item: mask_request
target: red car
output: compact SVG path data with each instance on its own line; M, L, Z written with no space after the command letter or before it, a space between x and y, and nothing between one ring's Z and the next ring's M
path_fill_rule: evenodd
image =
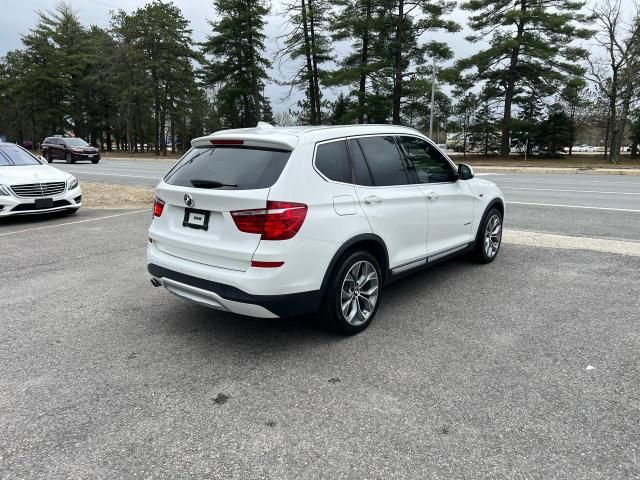
M90 146L87 142L80 138L47 137L42 144L42 154L49 164L58 159L66 160L66 163L74 163L80 160L87 160L96 165L101 159L99 150L94 147Z

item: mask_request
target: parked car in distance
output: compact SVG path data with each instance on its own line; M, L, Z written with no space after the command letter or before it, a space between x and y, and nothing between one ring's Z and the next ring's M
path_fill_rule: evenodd
M386 285L404 274L466 252L482 264L495 260L501 244L504 201L500 189L492 182L474 177L472 168L463 164L457 166L425 136L411 128L386 125L363 125L320 127L275 127L260 123L257 128L221 131L192 141L192 149L175 165L157 186L147 253L151 283L188 300L221 310L263 318L279 317L315 312L326 328L344 334L355 334L368 326L376 313Z
M75 138L57 137L47 137L42 144L42 153L47 162L51 163L55 160L59 159L64 160L68 163L75 163L81 160L87 160L94 164L99 163L101 156L99 150L94 147L90 146L87 142L80 138Z
M50 166L33 155L25 149L17 145L8 143L0 143L0 217L23 214L31 214L61 211L75 213L82 205L82 195L77 179L72 175Z
M585 144L575 147L575 151L580 152L585 152L592 153L596 151L596 148L593 146L586 144Z

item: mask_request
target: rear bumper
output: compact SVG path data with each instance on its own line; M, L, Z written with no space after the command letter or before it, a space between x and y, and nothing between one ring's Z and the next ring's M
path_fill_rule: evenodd
M148 272L155 278L170 292L182 298L213 308L249 316L264 318L272 318L292 316L318 311L322 295L320 290L296 293L273 295L258 295L250 294L234 286L195 277L154 264L148 263Z

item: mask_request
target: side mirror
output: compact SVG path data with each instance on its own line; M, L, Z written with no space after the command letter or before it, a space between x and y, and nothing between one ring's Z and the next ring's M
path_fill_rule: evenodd
M460 180L469 180L473 178L474 178L474 172L471 166L470 166L466 164L459 164L458 169L458 176Z

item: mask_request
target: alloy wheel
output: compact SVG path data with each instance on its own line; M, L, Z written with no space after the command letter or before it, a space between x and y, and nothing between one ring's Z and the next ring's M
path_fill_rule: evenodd
M502 232L502 225L500 216L497 214L493 214L488 220L486 226L484 238L484 252L488 258L493 258L497 253L500 247Z
M355 263L348 271L342 283L341 292L341 309L345 320L352 326L358 326L368 321L374 311L378 298L379 283L378 274L375 268L369 261L362 260Z

